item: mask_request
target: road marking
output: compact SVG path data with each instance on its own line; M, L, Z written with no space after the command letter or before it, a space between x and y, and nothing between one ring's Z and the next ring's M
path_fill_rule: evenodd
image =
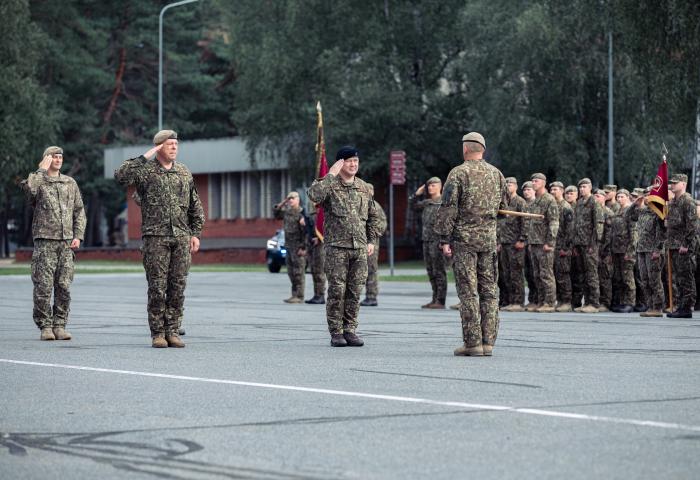
M450 401L444 401L421 398L357 392L329 389L263 383L178 375L134 371L59 364L25 361L6 359L0 359L0 363L34 366L116 374L208 383L272 389L360 398L448 407L453 407L474 410L515 413L529 415L553 417L569 419L667 429L700 432L700 426L675 423L612 417L565 412L532 408L524 408Z

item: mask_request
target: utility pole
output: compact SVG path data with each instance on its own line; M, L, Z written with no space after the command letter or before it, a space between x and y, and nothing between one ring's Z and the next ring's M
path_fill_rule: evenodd
M614 184L614 160L613 156L614 144L613 111L613 47L612 24L609 28L608 37L609 42L608 55L608 138L608 184Z

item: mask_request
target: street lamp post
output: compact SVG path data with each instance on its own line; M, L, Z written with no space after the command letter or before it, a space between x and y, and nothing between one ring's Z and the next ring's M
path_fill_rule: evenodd
M159 18L159 65L158 88L158 130L162 130L163 118L163 25L164 15L167 10L174 7L195 2L199 0L183 0L169 4L162 8Z

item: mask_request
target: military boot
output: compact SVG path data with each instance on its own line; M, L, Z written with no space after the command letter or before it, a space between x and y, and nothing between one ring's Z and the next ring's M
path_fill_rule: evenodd
M315 295L310 299L305 301L305 303L310 304L325 304L325 301L324 296L320 295Z
M631 305L627 304L623 304L618 306L618 307L615 311L618 313L631 313L634 311L634 307Z
M554 313L555 311L555 307L551 304L543 304L543 305L536 309L535 311L539 313Z
M461 304L459 303L452 305L449 308L453 310L460 310Z
M435 302L433 301L430 302L421 306L422 309L426 309L430 308L430 306Z
M605 305L601 304L598 308L597 312L601 312L601 313L605 312L609 312L611 310ZM587 313L589 312L584 312Z
M692 318L692 311L688 309L689 310L683 309L679 309L674 312L666 314L667 318Z
M651 309L653 310L649 310L640 313L640 317L663 317L663 313L659 310L655 310Z
M292 297L289 298L284 300L285 303L294 304L298 304L303 303L303 299L300 299L302 298L292 296Z
M338 333L336 334L331 334L331 341L330 343L332 347L344 347L348 346L348 343L342 333Z
M555 310L557 311L555 312L570 312L572 311L572 307L571 304L567 303L565 303L558 305Z
M531 303L527 303L529 304L524 307L524 311L529 312L535 312L540 306L539 304Z
M169 335L165 338L168 347L180 348L184 348L185 347L185 343L180 339L178 334L174 333L174 334Z
M54 327L52 330L56 340L71 340L72 337L70 333L66 331L63 327Z
M353 332L345 332L343 335L345 339L348 346L355 347L360 347L364 345L364 342L362 338L358 336Z
M596 307L592 305L585 305L583 308L582 306L580 312L583 313L598 313L599 311L599 307Z
M183 336L187 333L186 332L184 328L179 328L178 331L178 335Z
M482 347L484 356L492 356L493 349L493 345L485 344L483 344Z
M503 309L505 310L503 311L514 312L522 312L524 311L524 307L522 305L516 304L512 304Z
M161 335L157 335L152 338L152 347L155 348L166 348L168 347L168 343L165 338L163 334L159 334Z
M454 350L454 356L484 356L484 350L482 345L479 345L471 347L467 347L466 345L463 345Z
M376 299L372 298L365 298L364 300L360 302L360 306L378 306L378 303Z
M41 329L41 331L40 340L45 341L51 341L55 340L55 336L51 327L45 327Z

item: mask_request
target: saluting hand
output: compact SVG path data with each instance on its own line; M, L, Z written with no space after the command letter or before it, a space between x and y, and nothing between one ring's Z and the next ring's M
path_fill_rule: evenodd
M330 167L328 173L337 176L341 170L344 164L345 160L341 159L337 161Z
M159 151L163 148L164 144L163 142L162 144L154 146L154 147L149 150L145 153L143 155L146 159L150 159L154 157L158 151Z
M46 155L41 161L38 166L39 169L48 170L51 165L52 159L52 155Z
M425 184L423 184L417 190L416 189L415 196L419 196L423 195L423 194L425 190Z

